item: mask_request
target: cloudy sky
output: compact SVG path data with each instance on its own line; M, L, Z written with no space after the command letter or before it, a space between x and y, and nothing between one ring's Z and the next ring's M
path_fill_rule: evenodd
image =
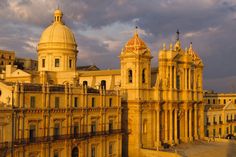
M139 28L139 32L150 48L154 57L152 61L152 66L158 66L157 57L159 49L164 42L168 45L175 41L175 33L178 27L181 33L181 37L183 48L188 47L189 43L193 41L193 46L203 61L205 66L204 73L204 89L212 89L221 92L236 92L236 0L0 0L0 49L14 50L17 56L26 57L37 58L36 47L42 32L53 20L53 12L59 5L64 14L63 20L73 31L76 37L79 51L78 60L78 65L96 64L99 68L108 69L119 68L119 60L118 56L122 48L126 42L132 36L136 24Z

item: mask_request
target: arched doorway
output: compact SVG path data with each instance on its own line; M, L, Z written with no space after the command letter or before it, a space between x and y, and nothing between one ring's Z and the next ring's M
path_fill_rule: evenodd
M79 151L77 147L74 147L72 150L72 156L70 157L79 157L78 154L79 156Z

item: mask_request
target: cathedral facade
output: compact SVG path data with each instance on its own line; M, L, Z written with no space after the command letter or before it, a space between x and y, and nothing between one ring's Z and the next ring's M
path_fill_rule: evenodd
M190 142L204 137L204 107L202 89L202 78L203 64L201 60L194 50L191 43L188 49L183 50L181 46L181 42L178 36L175 44L167 47L164 43L158 55L158 68L151 68L151 63L152 57L151 52L147 45L139 36L137 30L125 45L120 54L120 69L114 70L76 71L77 59L77 43L71 30L63 24L62 17L63 13L59 10L54 11L54 22L47 28L43 32L37 48L38 56L38 71L33 73L27 72L17 69L7 67L5 82L22 82L14 84L20 87L28 83L31 87L38 83L39 88L42 89L39 93L56 85L60 85L64 92L62 104L69 106L74 103L75 95L79 94L88 93L86 89L91 87L91 91L99 91L100 95L106 95L98 97L101 106L115 100L118 108L109 110L106 105L96 112L102 115L106 114L111 116L100 118L99 124L107 123L108 127L101 127L101 132L110 128L109 118L116 117L113 121L117 124L116 129L122 131L122 140L119 132L113 134L104 139L105 135L97 138L102 141L112 140L110 142L116 143L112 148L105 142L99 145L101 151L106 154L90 152L94 156L122 156L142 156L148 155L146 151L151 151L153 156L165 156L159 149L166 145L173 145ZM90 108L84 104L93 104L94 93L90 93L91 100L80 95L77 99L86 111ZM70 88L70 84L72 98L68 97L68 103L65 90ZM39 104L46 106L50 98L44 98ZM87 151L91 150L84 147L85 152L77 156L91 156ZM79 112L74 114L79 117L88 112ZM112 153L114 147L116 153L109 155L109 151L104 151L110 148ZM7 105L5 97L1 96L1 101ZM65 126L72 121L68 119L64 121ZM67 109L61 113L61 116L67 115ZM69 144L67 150L69 153L73 148ZM45 127L49 122L45 118L45 124L41 127ZM52 117L60 112L54 111ZM92 125L93 123L89 121L85 125ZM2 83L1 90L6 84ZM114 95L109 95L109 93L113 93L116 91ZM54 97L52 101L57 101ZM95 116L91 111L91 116Z

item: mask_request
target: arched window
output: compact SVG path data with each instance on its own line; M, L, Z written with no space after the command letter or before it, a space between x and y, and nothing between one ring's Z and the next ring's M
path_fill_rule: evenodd
M177 75L176 82L176 88L179 89L180 89L180 77L181 76Z
M42 59L42 66L44 69L45 65L45 59Z
M145 83L146 81L145 77L147 77L145 75L146 69L143 69L142 74L142 83Z
M107 81L103 80L102 79L101 84L102 89L105 89L106 91L106 82Z
M77 147L76 147L72 149L72 157L78 157L79 152Z
M87 86L88 84L88 82L87 81L83 81L83 86Z
M128 82L131 83L132 83L132 70L128 70Z
M72 68L72 59L69 59L69 68Z

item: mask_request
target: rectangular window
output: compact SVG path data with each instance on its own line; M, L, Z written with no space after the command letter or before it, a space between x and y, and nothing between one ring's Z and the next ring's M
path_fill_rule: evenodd
M93 144L91 147L91 157L96 157L96 148Z
M214 128L213 130L213 137L215 137L215 132L216 132Z
M209 137L209 130L206 130L205 135L207 137Z
M58 138L60 134L60 124L59 123L55 123L54 130L54 138Z
M181 76L177 75L176 82L176 88L179 89L180 89L180 77Z
M30 125L29 134L29 138L32 143L35 139L36 135L36 126L34 125Z
M112 107L112 98L109 98L109 107Z
M69 59L69 68L72 68L72 61L73 60Z
M96 132L96 121L92 121L91 126L91 132L92 134Z
M213 122L216 126L217 123L215 115L213 118Z
M45 65L45 59L42 59L42 66L44 69Z
M55 108L59 108L59 105L60 101L59 97L55 97Z
M113 129L113 120L111 118L109 121L109 131L110 133Z
M109 145L109 155L112 155L113 153L113 143L110 142Z
M234 101L234 104L236 104L236 98Z
M236 126L234 126L234 133L236 133Z
M221 136L222 131L220 127L219 130L219 135Z
M95 107L95 98L93 96L92 101L92 107Z
M56 151L55 150L53 157L59 157L59 153Z
M229 128L227 126L226 130L226 134L230 133L229 132Z
M219 116L219 124L222 124L221 116Z
M226 99L224 99L224 104L226 104Z
M76 122L74 124L74 135L78 135L79 133L79 124L80 123Z
M78 97L74 97L74 107L78 107Z
M59 59L55 59L55 67L59 67L60 65L60 60Z
M35 96L31 96L30 99L30 108L35 108L35 104L36 100L35 102Z

